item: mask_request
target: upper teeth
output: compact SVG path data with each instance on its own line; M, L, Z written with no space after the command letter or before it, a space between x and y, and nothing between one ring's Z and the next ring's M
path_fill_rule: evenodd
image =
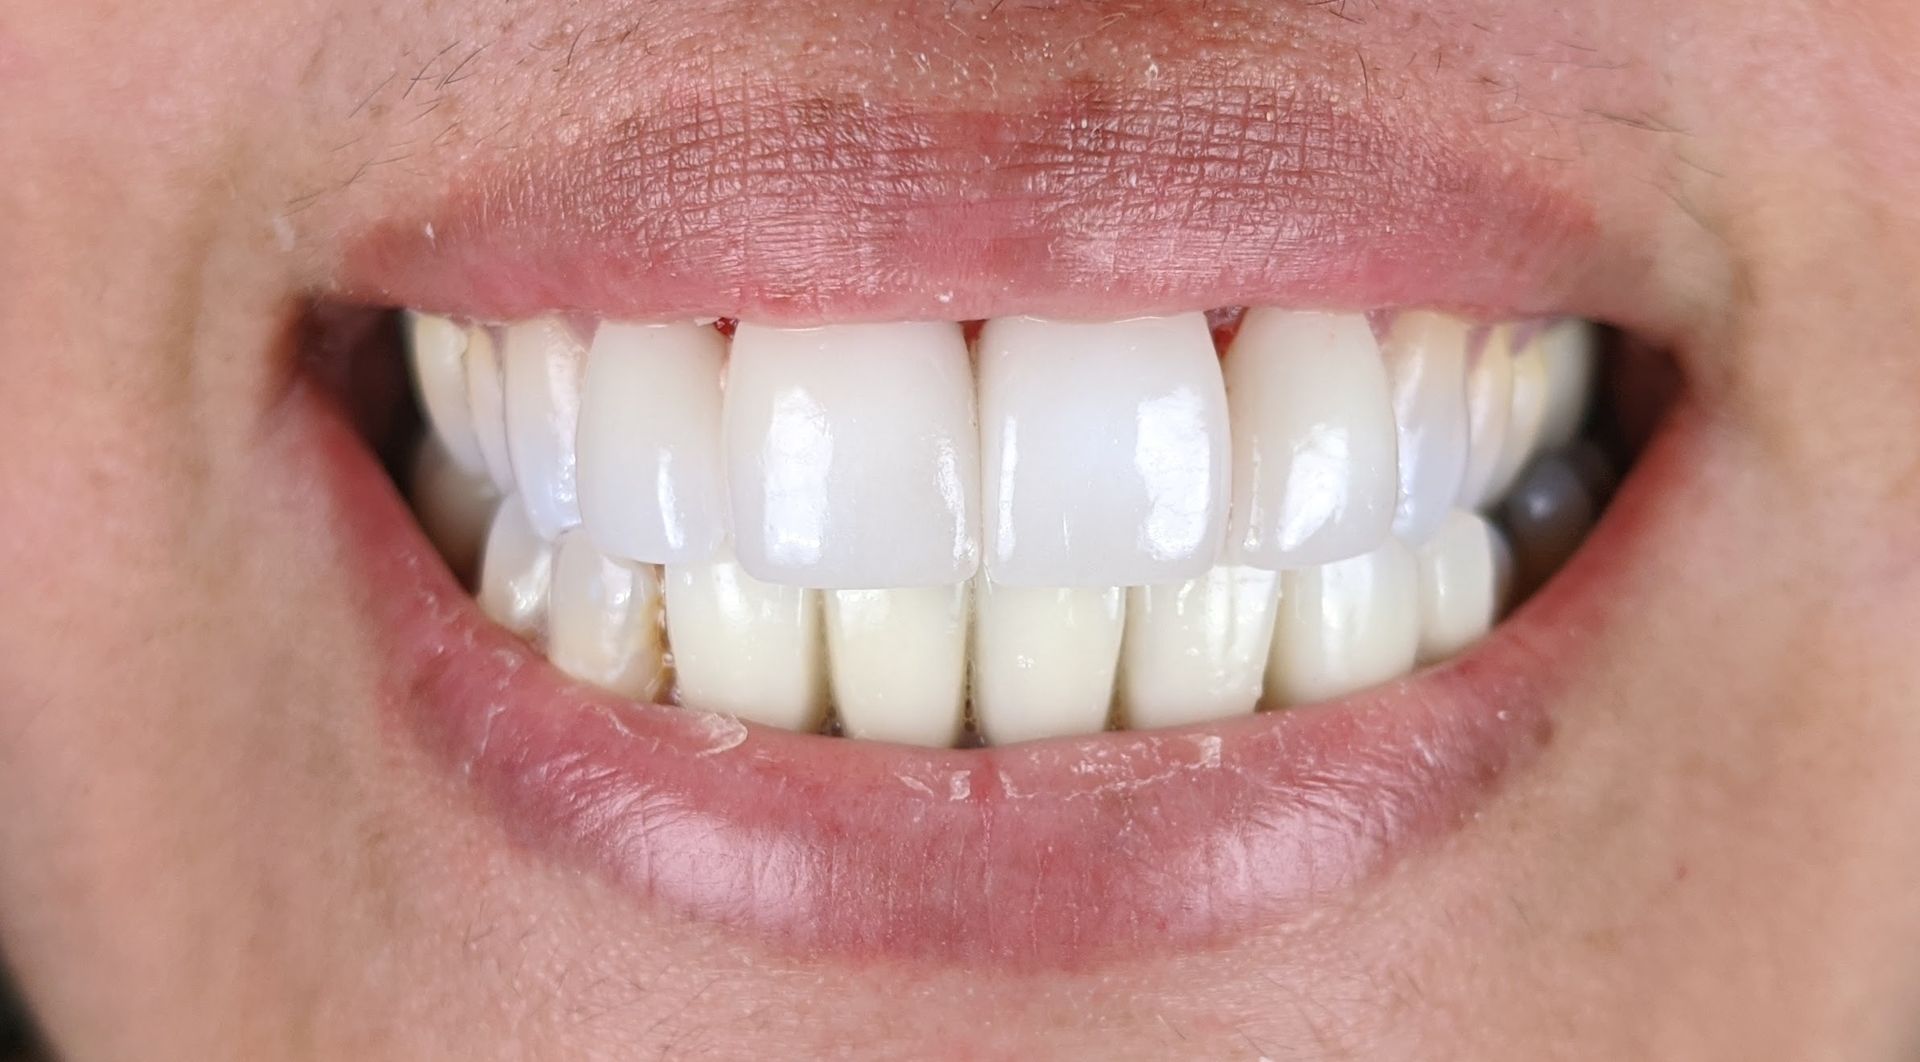
M1116 692L1128 724L1167 725L1249 710L1265 695L1288 703L1350 691L1459 650L1493 622L1505 546L1486 522L1459 512L1498 501L1541 448L1565 446L1579 428L1592 386L1593 328L1581 322L1479 328L1441 313L1398 313L1377 337L1365 315L1254 309L1221 359L1200 313L1091 324L1016 318L987 321L973 351L956 322L788 328L741 324L731 343L706 324L602 324L590 338L558 317L493 328L408 313L416 381L436 442L415 483L424 524L457 562L472 554L477 493L517 497L491 530L480 594L490 614L519 632L543 637L562 668L633 697L657 696L667 669L657 619L663 601L681 699L797 728L816 724L832 698L848 734L946 744L958 734L970 669L976 724L993 741L1103 727ZM1590 523L1593 498L1567 499L1565 475L1529 489L1541 544L1521 543L1520 578L1530 580Z

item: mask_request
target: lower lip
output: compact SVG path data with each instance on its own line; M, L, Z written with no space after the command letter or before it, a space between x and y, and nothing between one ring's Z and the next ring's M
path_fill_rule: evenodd
M494 812L512 844L605 875L660 913L744 931L770 947L811 955L990 963L1011 968L1060 967L1195 947L1312 912L1360 887L1396 860L1471 821L1475 810L1553 738L1555 691L1608 617L1609 592L1674 445L1655 445L1582 553L1556 581L1468 656L1405 681L1331 704L1177 730L1111 733L1003 748L933 751L783 732L670 706L637 705L567 680L525 644L487 621L431 550L383 471L328 400L309 388L292 397L300 455L321 454L337 523L362 574L372 630L386 643L382 701L399 725Z

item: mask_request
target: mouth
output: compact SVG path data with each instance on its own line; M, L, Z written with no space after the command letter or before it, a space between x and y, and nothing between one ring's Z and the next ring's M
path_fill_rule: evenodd
M767 120L749 95L727 134L776 139L752 157L784 160L729 183L715 145L639 151L668 119L644 112L589 149L483 168L432 205L369 226L324 290L310 362L335 381L408 368L419 418L382 416L388 389L295 388L290 418L322 461L386 651L388 716L527 858L588 868L643 903L808 954L1052 966L1206 944L1275 920L1311 917L1460 830L1554 739L1558 690L1610 614L1607 593L1685 435L1667 350L1685 334L1671 298L1607 241L1586 200L1499 157L1299 101L1277 119L1344 147L1277 165L1288 140L1212 96L1079 98L1024 116L802 109L812 125ZM1289 180L1256 184L1120 133L1204 115L1241 137L1232 157ZM1070 132L1091 114L1116 149L1075 153ZM1048 163L1101 175L1099 187L1050 185ZM1151 201L1113 191L1149 171L1166 191Z

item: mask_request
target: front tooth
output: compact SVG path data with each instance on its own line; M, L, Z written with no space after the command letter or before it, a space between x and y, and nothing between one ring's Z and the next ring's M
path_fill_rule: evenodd
M543 317L508 326L504 337L502 356L508 442L519 493L533 526L545 537L552 539L581 522L576 483L576 436L586 347L568 324L556 317Z
M664 671L659 582L655 569L614 559L600 552L582 530L565 534L555 548L547 636L547 656L561 670L578 679L633 699L650 700L660 692Z
M1466 469L1468 428L1465 382L1465 358L1470 329L1466 322L1444 314L1420 311L1398 314L1381 345L1392 385L1395 419L1398 431L1399 499L1392 532L1406 542L1417 544L1432 538L1456 502Z
M1498 533L1481 515L1465 511L1455 511L1444 521L1437 535L1419 550L1420 578L1420 664L1431 664L1453 657L1485 636L1492 627L1499 612L1501 580Z
M1511 396L1507 428L1502 441L1501 454L1484 493L1488 499L1497 499L1505 496L1538 448L1549 399L1550 387L1547 361L1539 337L1535 336L1515 351L1511 371Z
M503 494L514 493L515 485L506 426L504 380L499 348L493 331L484 326L469 326L465 369L470 411L478 445L486 471L498 491Z
M1585 418L1593 389L1599 340L1596 326L1585 320L1571 318L1553 322L1537 338L1545 362L1548 382L1546 404L1539 436L1539 447L1547 451L1564 447L1573 440Z
M723 413L736 553L743 568L761 580L808 587L842 589L947 586L970 579L978 564L978 457L971 372L964 335L956 322L851 325L793 330L741 324L734 337Z
M421 441L412 470L409 495L420 526L450 569L465 584L472 586L480 553L500 497L489 478L460 467L448 453L439 436L429 436Z
M1022 317L989 320L980 337L981 462L989 574L1003 587L1095 587L1161 584L1199 577L1215 563L1223 539L1229 454L1226 401L1221 373L1204 315L1196 313L1100 324L1068 323Z
M950 747L959 739L964 723L969 583L952 586L887 590L844 590L825 594L827 646L835 708L844 733L849 737L934 747Z
M1121 710L1128 726L1140 729L1180 726L1252 713L1259 704L1274 624L1279 573L1237 566L1218 566L1201 578L1183 584L1132 588L1129 594L1121 667Z
M1579 470L1565 457L1550 455L1534 462L1520 479L1502 506L1501 518L1514 554L1518 590L1524 595L1539 587L1575 553L1596 522L1596 500Z
M1491 489L1503 455L1512 403L1512 378L1514 325L1500 325L1491 329L1473 358L1466 379L1466 397L1468 413L1468 457L1458 501L1461 507L1479 509L1494 501Z
M1394 516L1398 486L1394 414L1386 372L1372 328L1363 315L1254 310L1247 314L1224 362L1233 442L1232 558L1268 570L1326 563L1370 551L1388 536Z
M1279 706L1306 704L1340 697L1405 676L1413 670L1420 641L1420 595L1419 564L1410 548L1391 538L1372 553L1327 565L1283 572L1266 691L1270 702Z
M789 730L806 731L817 728L825 714L826 698L819 595L816 591L766 584L754 579L729 557L706 565L666 567L663 581L668 635L680 702L688 707L722 713Z
M537 638L543 631L548 607L553 555L553 544L535 531L518 499L509 495L499 504L483 550L480 586L477 598L483 612L500 625L526 638Z
M712 558L723 543L726 528L721 453L721 376L726 354L725 340L715 329L692 324L636 325L606 323L599 328L587 357L577 437L579 503L583 526L600 550L619 558L654 564L703 562Z
M1003 586L986 575L976 582L973 693L975 720L983 736L992 744L1008 744L1050 737L1097 732L1105 728L1111 713L1115 672L1124 630L1125 592L1118 588L1035 588Z
M462 468L472 472L485 471L467 395L468 388L464 363L468 344L468 329L445 317L406 311L405 317L411 369L416 391L427 420L452 459Z

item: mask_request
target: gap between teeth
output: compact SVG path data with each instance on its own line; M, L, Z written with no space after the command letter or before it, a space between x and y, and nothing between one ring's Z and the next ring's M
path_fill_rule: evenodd
M413 468L412 496L423 527L493 620L533 641L567 673L633 699L665 699L800 731L833 723L847 736L946 747L972 732L994 744L1125 727L1174 726L1345 695L1461 653L1566 560L1592 524L1612 474L1596 449L1576 439L1593 392L1596 329L1576 320L1479 326L1438 312L1367 315L1251 309L1222 357L1201 313L1086 324L1019 318L989 320L971 344L957 322L786 328L741 324L730 340L709 324L600 324L589 337L558 317L492 327L406 313L415 386L431 430Z

